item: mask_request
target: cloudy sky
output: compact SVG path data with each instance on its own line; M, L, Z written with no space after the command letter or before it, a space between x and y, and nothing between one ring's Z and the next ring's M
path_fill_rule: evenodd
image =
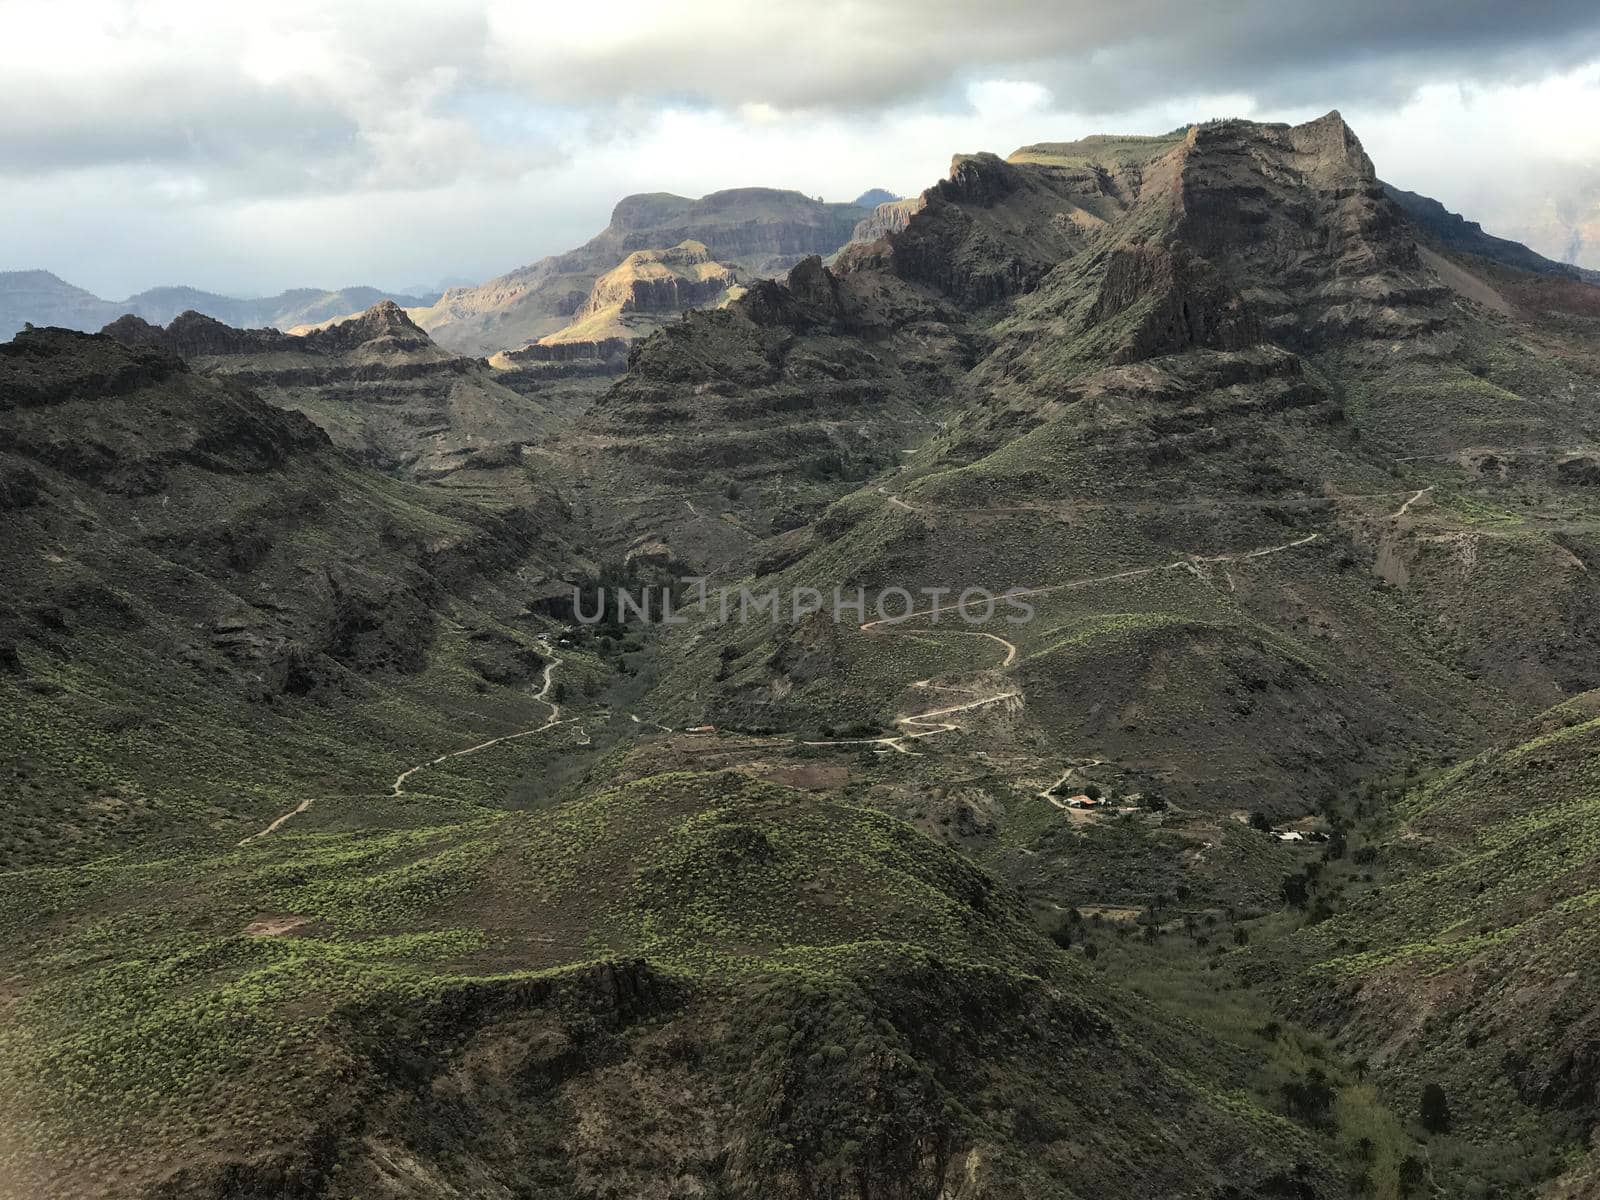
M0 270L43 267L109 298L175 282L237 294L366 283L393 289L450 278L479 280L583 241L605 225L612 203L627 192L665 190L691 195L734 185L778 186L845 200L872 186L913 194L943 175L952 154L1109 132L1157 132L1218 115L1296 121L1339 107L1388 181L1426 194L1546 253L1600 268L1600 7L1591 0L1352 0L1339 4L1290 0L816 0L767 5L741 0L424 0L272 0L267 4L141 0L0 0L0 202Z

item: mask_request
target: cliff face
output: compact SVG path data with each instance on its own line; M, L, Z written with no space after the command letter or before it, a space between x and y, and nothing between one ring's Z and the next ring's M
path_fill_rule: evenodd
M696 307L718 297L738 282L736 270L713 260L705 244L687 240L667 250L639 250L629 255L619 266L601 276L577 314L580 320L614 308L619 313L672 310Z
M748 260L739 264L764 275L778 273L810 254L829 254L847 241L856 222L866 214L861 205L829 204L790 191L762 188L742 188L715 192L696 200L662 194L626 198L615 208L610 225L585 248L610 253L623 253L691 240L702 242L718 261Z
M1005 161L993 154L960 155L953 161L949 176L924 193L918 202L902 202L892 221L902 227L876 242L851 245L840 257L841 268L885 269L903 279L938 291L964 307L977 308L1000 303L1032 289L1051 269L1073 256L1110 222L1128 210L1141 193L1145 170L1155 168L1178 141L1174 138L1144 139L1123 159L1105 160L1080 150L1078 144L1029 147Z
M870 209L852 204L829 204L792 192L758 187L716 192L695 200L663 193L630 196L617 203L608 227L583 247L541 261L475 287L452 289L433 305L410 314L440 344L463 353L482 355L520 347L558 332L582 315L603 275L625 268L627 258L639 251L662 255L688 241L701 245L712 260L741 275L756 277L780 274L810 254L829 255L844 245ZM668 300L665 287L658 295L658 302Z
M869 215L856 224L851 237L851 243L872 242L904 229L913 214L921 210L925 201L922 196L907 198L897 198L878 203Z

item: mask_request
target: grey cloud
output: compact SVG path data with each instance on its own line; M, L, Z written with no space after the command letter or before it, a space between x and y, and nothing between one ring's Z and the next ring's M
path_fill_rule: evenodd
M1030 0L841 0L760 6L716 0L695 6L659 6L554 28L508 0L449 5L362 2L328 5L308 27L303 14L278 19L322 48L320 73L287 72L272 84L255 81L227 57L249 52L250 25L239 24L231 46L152 35L134 2L127 60L108 71L77 71L70 61L9 64L9 103L0 110L0 177L131 163L188 172L230 193L435 184L505 171L505 155L490 148L455 101L491 89L533 103L585 107L595 128L636 123L635 114L672 101L727 107L749 104L856 114L917 102L945 104L962 82L981 77L1028 78L1048 86L1059 109L1087 113L1128 111L1175 98L1243 93L1274 107L1328 107L1401 100L1421 84L1441 80L1483 83L1541 75L1600 56L1600 8L1590 0L1557 0L1521 5L1468 0L1312 2L1147 0L1040 3ZM515 147L532 162L551 161L551 146Z
M1600 7L1587 0L1513 4L1468 0L1357 0L1342 4L1247 0L1200 5L1190 0L1134 0L1043 4L1022 0L881 0L866 4L829 0L821 4L770 6L720 21L693 14L604 49L540 58L540 37L503 38L498 51L500 68L538 94L608 100L621 96L689 95L711 104L767 103L782 108L850 109L913 101L974 75L1015 72L1050 83L1061 106L1085 112L1115 111L1174 96L1247 93L1274 104L1323 104L1359 87L1363 98L1407 95L1420 85L1441 80L1484 83L1526 78L1586 62L1600 52Z
M75 168L122 165L228 167L263 158L294 161L296 173L310 172L329 158L349 153L361 130L354 116L315 96L253 84L225 74L192 71L182 75L152 70L126 74L114 82L47 80L22 82L25 101L0 108L0 174L27 175Z

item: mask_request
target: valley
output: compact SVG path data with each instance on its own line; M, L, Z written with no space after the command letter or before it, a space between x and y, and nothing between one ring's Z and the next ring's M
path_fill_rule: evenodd
M423 306L385 299L276 330L189 313L108 317L100 334L32 327L0 347L0 735L10 817L0 842L0 1196L301 1197L617 1196L1005 1200L1040 1197L1582 1196L1595 1186L1593 739L1600 716L1600 307L1579 275L1385 183L1338 112L1297 125L1218 119L1152 137L1100 137L960 156L921 197L833 205L779 189L628 196L591 243ZM773 609L736 621L690 599L698 582L773 597L907 594L900 612ZM673 621L630 618L616 593L653 586L674 596ZM967 591L1025 602L1026 618L970 620Z

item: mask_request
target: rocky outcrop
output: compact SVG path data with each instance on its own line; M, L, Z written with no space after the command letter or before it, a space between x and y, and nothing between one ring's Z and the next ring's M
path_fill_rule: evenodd
M738 303L739 310L758 324L771 327L784 326L797 329L831 325L845 317L845 306L837 279L818 256L812 256L793 268L782 285L772 281L760 281Z
M1359 141L1336 111L1295 127L1240 121L1217 121L1194 127L1172 159L1176 174L1174 235L1212 266L1224 287L1250 297L1264 333L1283 344L1309 348L1374 337L1415 338L1440 329L1448 314L1450 291L1424 267L1410 226L1401 210L1387 197Z
M327 438L301 415L273 410L239 388L204 382L192 376L184 362L164 348L125 345L109 337L62 330L30 330L0 348L0 411L49 405L98 404L162 388L185 400L192 391L206 391L212 402L188 422L169 422L162 430L141 431L125 426L121 412L109 412L99 421L83 420L99 429L95 436L74 437L70 428L60 430L47 421L18 419L0 445L30 462L118 495L150 495L159 492L172 472L185 465L228 474L253 474L277 469L301 452L327 444Z
M73 399L100 399L124 395L188 371L181 358L159 346L149 345L127 348L111 337L89 338L61 328L27 329L0 347L0 411L61 403Z
M436 347L424 331L414 323L402 308L392 300L384 300L352 320L337 322L304 335L304 343L318 353L341 354L372 343L380 343L386 348L397 351L436 351Z
M414 324L398 304L386 300L354 318L310 330L300 337L273 329L238 329L196 311L183 312L164 329L130 313L106 326L101 332L129 345L160 345L186 358L281 353L339 356L374 342L391 351L431 351L432 357L443 358L424 331Z
M997 303L1032 289L1045 274L1084 245L1092 225L1062 218L1085 202L1102 198L1104 189L1092 173L1060 174L1011 164L990 153L956 157L948 178L923 194L918 204L907 204L903 227L876 242L852 245L838 259L842 269L881 269L942 293L964 308L976 308Z
M1131 310L1136 310L1135 322L1115 360L1129 362L1192 348L1238 350L1261 339L1260 325L1241 296L1230 291L1208 266L1180 247L1171 250L1141 245L1116 249L1108 258L1089 317L1094 324L1111 322Z
M878 204L869 216L859 221L852 232L851 243L870 243L903 230L915 213L921 210L925 203L925 197L894 199Z
M185 358L212 355L234 355L305 349L305 344L275 329L237 329L195 311L188 311L175 318L164 331L130 316L112 324L101 332L122 338L146 339L165 346Z
M1575 454L1561 459L1556 463L1555 472L1557 480L1562 484L1589 487L1600 486L1600 458L1592 454Z
M629 255L620 265L600 277L576 315L580 320L612 308L619 313L687 309L712 301L737 283L737 271L713 260L705 244L687 240L666 250L640 250Z
M524 366L550 363L559 364L596 362L625 364L630 343L629 339L619 337L588 341L578 340L535 343L516 350L502 352L493 359L496 366Z

